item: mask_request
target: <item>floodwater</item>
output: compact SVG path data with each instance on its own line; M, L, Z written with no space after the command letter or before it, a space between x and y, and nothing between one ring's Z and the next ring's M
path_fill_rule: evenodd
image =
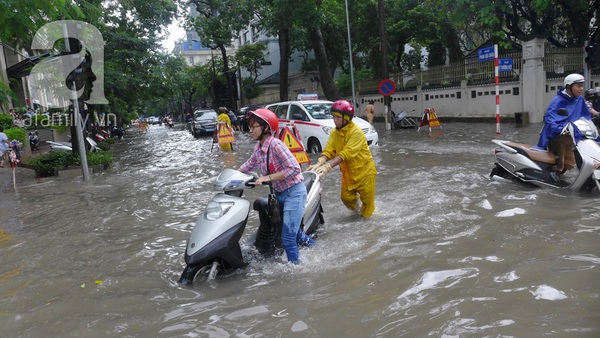
M224 167L237 167L249 156L253 143L246 133L239 135L239 149L233 153L211 152L211 138L194 139L185 129L151 126L147 135L132 134L115 147L115 167L82 182L81 177L34 178L30 170L18 168L15 193L9 169L0 169L0 337L544 337L600 337L600 195L534 187L507 180L490 180L495 124L444 123L442 131L388 130L378 123L380 147L372 149L377 168L377 212L367 221L344 208L339 198L340 173L336 169L324 177L323 204L326 218L318 233L318 247L301 250L302 263L297 266L285 265L285 258L253 261L248 267L209 283L180 286L177 282L184 267L183 258L187 238L211 195L212 180ZM505 124L499 137L527 143L536 143L539 123L519 128ZM244 241L257 226L257 214L252 210ZM251 198L268 191L251 190Z

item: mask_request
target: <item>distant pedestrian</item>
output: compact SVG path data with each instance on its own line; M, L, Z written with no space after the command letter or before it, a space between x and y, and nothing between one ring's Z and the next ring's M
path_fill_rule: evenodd
M7 135L3 132L3 128L4 127L0 126L0 167L4 168L4 161L6 156L6 152L9 148L9 141Z
M228 114L228 109L224 107L220 107L219 110L219 114L217 118L218 127L216 128L215 133L215 138L218 142L219 133L219 129L225 127L229 128L231 131L232 127L231 121ZM222 143L224 144L220 144L221 150L224 151L232 151L232 143Z
M230 118L233 130L238 131L240 131L240 125L237 117L233 111L229 110L228 113L229 118Z
M598 94L599 96L598 90L595 88L591 88L591 89L586 90L584 95L586 103L592 117L596 116L600 116L600 112L593 108L595 104L598 99Z
M376 114L375 110L374 101L372 100L370 100L363 111L363 113L366 112L368 121L371 124L373 124L373 121Z

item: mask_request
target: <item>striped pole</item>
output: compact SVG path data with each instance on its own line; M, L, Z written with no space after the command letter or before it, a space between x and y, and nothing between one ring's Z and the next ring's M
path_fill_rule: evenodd
M496 43L494 46L494 54L495 76L495 81L496 103L496 134L500 134L500 114L499 105L500 101L499 92L499 67L498 50L498 46Z

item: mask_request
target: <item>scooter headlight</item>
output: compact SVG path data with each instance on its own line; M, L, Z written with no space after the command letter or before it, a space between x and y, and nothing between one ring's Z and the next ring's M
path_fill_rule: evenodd
M220 218L227 213L234 204L233 202L226 202L218 203L220 202L210 201L207 206L204 213L204 216L207 220L212 221L216 220Z

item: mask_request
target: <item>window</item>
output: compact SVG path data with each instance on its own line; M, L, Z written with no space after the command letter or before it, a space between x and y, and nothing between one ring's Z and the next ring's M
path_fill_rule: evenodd
M293 105L290 108L290 119L293 120L303 121L307 121L309 120L308 118L304 112L299 106Z
M289 105L287 104L281 104L283 105L278 105L275 112L276 116L280 119L287 119L287 112Z

